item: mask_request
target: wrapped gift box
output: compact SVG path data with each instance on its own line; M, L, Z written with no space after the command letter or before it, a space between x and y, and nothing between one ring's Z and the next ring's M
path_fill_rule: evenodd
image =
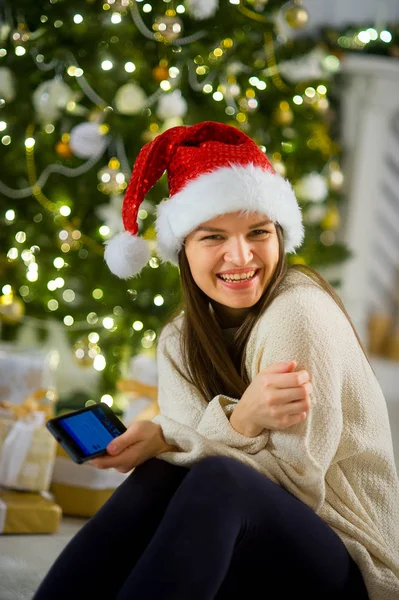
M14 409L0 408L0 485L9 488L35 492L48 491L54 466L57 442L45 427L45 413L41 411L34 411L23 414L16 413Z
M55 533L58 528L62 514L61 507L40 494L25 492L13 492L8 490L0 489L0 534L12 534Z
M75 463L63 449L58 445L51 487L55 500L62 508L64 514L85 517L91 517L110 497L116 488L125 480L128 475L120 473L114 469L99 470L91 465Z
M35 391L39 390L43 390L43 401L53 404L56 398L55 387L55 381L56 371L59 359L59 355L57 351L42 351L39 349L24 349L10 343L0 342L0 402L4 401L14 404L20 404Z
M117 386L120 391L129 394L129 402L127 407L124 412L123 419L126 426L136 420L151 420L159 413L159 409L157 400L158 394L157 384L158 382L157 365L155 357L145 354L141 354L132 358L130 365L129 378L121 379L117 382Z

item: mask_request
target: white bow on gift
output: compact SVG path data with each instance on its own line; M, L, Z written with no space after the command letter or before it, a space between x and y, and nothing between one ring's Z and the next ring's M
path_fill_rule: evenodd
M11 427L1 449L0 456L0 485L11 488L17 485L17 479L27 455L29 449L31 445L34 432L36 428L44 425L46 416L44 412L40 411L34 411L25 416L23 419L18 419Z

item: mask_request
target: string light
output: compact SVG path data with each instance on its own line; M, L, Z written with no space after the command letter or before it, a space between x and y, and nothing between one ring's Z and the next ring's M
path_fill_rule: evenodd
M102 290L98 288L94 290L93 290L92 294L93 298L98 300L102 298L103 296L103 290Z
M102 371L105 369L106 365L106 361L103 355L98 355L94 358L93 365L94 369L98 371Z
M113 68L113 64L112 61L108 60L106 60L101 63L101 68L106 71L111 70Z
M65 206L61 206L60 211L59 211L61 215L66 217L70 215L71 214L71 210L69 206L63 205Z
M15 238L18 243L24 243L26 240L26 233L22 231L20 231L16 233Z
M55 311L59 308L59 304L57 300L53 299L51 299L47 304L48 307L50 311Z
M75 293L74 291L70 289L65 289L62 296L64 300L64 301L69 303L74 301L75 299Z
M100 235L102 235L104 237L108 236L110 232L109 226L103 225L101 227L100 225L99 231Z
M61 277L58 277L54 280L57 288L62 288L65 284L65 280Z
M102 320L102 324L104 328L109 330L113 328L115 324L114 321L115 320L111 317L106 317Z
M7 257L12 260L16 260L14 259L18 258L18 249L14 247L12 248L10 248L7 254Z
M11 209L10 209L6 211L5 216L6 220L10 222L10 223L15 220L15 211Z
M389 31L385 30L380 32L380 38L383 42L388 43L392 41L392 35Z
M56 257L53 261L53 265L58 269L62 268L65 264L65 262L63 258L61 257Z
M104 394L101 398L101 402L102 402L108 405L108 406L112 406L113 404L113 397L109 394Z

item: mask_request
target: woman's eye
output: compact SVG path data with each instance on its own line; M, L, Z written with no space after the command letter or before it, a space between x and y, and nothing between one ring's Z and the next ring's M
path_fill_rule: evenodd
M265 230L255 230L251 233L259 235L265 234L269 234L271 233Z
M270 235L270 232L269 232L265 230L255 230L251 232L250 231L250 235L263 235L265 234ZM218 234L213 234L215 235L208 236L202 239L201 241L208 240L215 240L222 237Z

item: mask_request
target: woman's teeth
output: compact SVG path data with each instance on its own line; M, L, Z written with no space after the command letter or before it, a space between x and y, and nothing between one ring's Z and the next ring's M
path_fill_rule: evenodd
M228 282L240 281L244 281L253 278L257 272L258 271L254 270L246 273L237 274L225 275L218 275L220 278Z

